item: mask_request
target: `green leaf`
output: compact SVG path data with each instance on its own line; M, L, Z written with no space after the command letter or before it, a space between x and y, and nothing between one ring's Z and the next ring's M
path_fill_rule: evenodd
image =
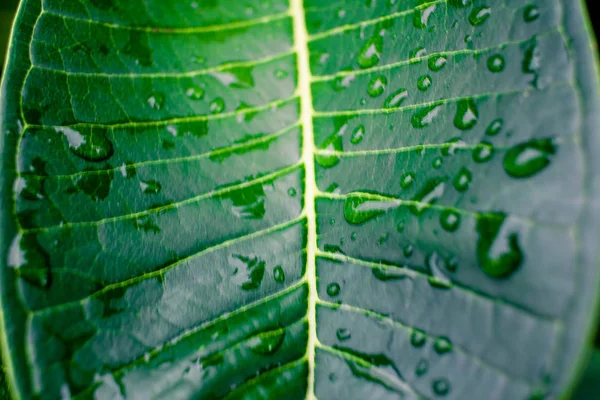
M14 398L243 399L543 399L568 394L586 355L597 305L600 177L600 112L595 54L582 4L575 0L389 0L385 1L217 0L24 0L20 6L2 87L0 112L2 160L0 293L3 353Z

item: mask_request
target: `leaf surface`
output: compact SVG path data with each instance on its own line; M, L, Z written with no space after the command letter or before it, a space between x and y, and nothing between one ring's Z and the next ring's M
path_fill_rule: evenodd
M20 7L1 93L2 169L2 268L0 273L4 355L15 398L147 398L490 399L542 399L564 394L579 367L593 323L598 286L599 158L597 73L584 9L578 0L445 0L293 1L24 0Z

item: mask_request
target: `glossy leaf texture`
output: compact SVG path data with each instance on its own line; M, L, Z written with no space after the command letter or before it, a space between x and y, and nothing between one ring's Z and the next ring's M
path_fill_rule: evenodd
M568 390L586 350L597 301L600 179L599 104L595 59L582 4L569 0L291 0L77 0L24 0L20 7L2 90L2 267L0 275L5 362L15 398L176 399L553 399Z

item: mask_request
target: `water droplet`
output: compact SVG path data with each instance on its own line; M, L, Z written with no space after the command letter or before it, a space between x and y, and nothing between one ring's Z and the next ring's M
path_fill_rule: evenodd
M337 221L333 218L332 217L329 221L329 224L332 226L334 226L336 222Z
M147 100L148 105L153 109L156 110L161 110L164 106L165 101L165 97L163 93L155 92L151 94Z
M334 154L343 150L343 143L342 138L348 126L347 124L342 124L336 132L329 136L319 147L320 150L324 150L332 153L328 154L318 154L315 156L315 160L318 165L324 168L330 168L338 164L340 160L339 154Z
M338 328L336 332L336 336L339 341L345 341L351 338L351 333L349 329L347 328Z
M506 217L504 213L488 213L478 216L476 225L476 229L478 233L477 252L478 263L481 269L489 276L495 278L504 278L508 277L518 270L522 263L523 259L523 254L519 245L518 229L513 226L511 219Z
M246 256L234 254L235 255L230 256L230 264L235 267L233 277L234 282L238 283L243 290L248 291L259 289L264 277L266 262L254 255Z
M409 206L409 210L416 215L421 215L423 211L431 205L435 204L438 199L442 197L445 191L445 184L444 180L438 178L434 178L426 182L422 189L413 197L412 201L418 203Z
M464 130L468 130L473 128L477 124L478 118L478 112L477 107L474 100L470 98L466 98L459 101L457 105L457 111L454 120L454 125L459 129Z
M106 137L106 133L103 129L95 128L81 132L67 127L60 127L55 129L57 133L61 133L67 141L70 151L77 156L86 160L94 162L104 161L110 158L114 153L112 142Z
M443 161L444 160L440 157L436 157L433 162L432 165L434 169L438 169L441 168Z
M384 91L387 84L387 78L384 77L386 76L381 75L379 76L372 77L368 84L367 93L368 91L369 96L373 97L377 97L381 95Z
M445 275L442 269L444 265L443 261L440 257L437 252L434 252L426 257L426 264L429 271L431 275L429 278L429 284L435 288L444 289L448 289L452 287L452 283L450 279Z
M396 228L397 232L403 232L405 228L405 222L403 221L401 221L397 223Z
M217 114L222 113L225 109L225 103L223 99L219 97L217 97L209 103L209 107L211 115L212 114Z
M282 69L278 68L276 70L275 68L274 74L275 78L279 79L280 80L284 79L288 76L288 72Z
M416 329L412 329L410 340L412 346L419 348L424 346L427 340L427 338L426 334L422 331Z
M472 4L474 0L448 0L448 3L451 7L456 8L464 8Z
M341 290L339 284L335 282L328 284L326 291L327 289L327 294L332 297L335 297L339 295Z
M492 121L486 130L486 135L490 136L494 136L498 134L501 130L503 126L503 120L501 119L497 119L493 121Z
M496 73L503 71L505 67L505 61L503 57L499 54L491 55L487 62L487 64L488 68L491 72Z
M444 68L444 67L447 63L447 58L444 56L440 55L436 55L431 57L430 57L428 61L428 66L431 71L436 72L437 72Z
M352 232L351 235L351 239L352 241L356 241L357 236L356 233L357 232Z
M420 91L425 91L430 88L432 84L432 80L431 76L427 75L423 75L418 79L417 86Z
M205 95L205 91L201 88L196 86L192 86L187 89L186 92L187 97L195 101L203 99Z
M411 120L412 127L419 129L424 128L430 125L435 119L438 115L442 108L442 105L438 104L423 108L417 111L413 116Z
M453 232L457 230L460 224L460 216L458 212L454 210L449 210L447 209L442 212L440 216L440 224L445 230L449 232Z
M448 353L452 351L452 345L449 339L445 337L440 337L435 340L434 344L434 348L435 352L441 355L444 354Z
M424 28L428 26L429 19L435 10L437 5L431 5L425 8L420 8L415 11L413 19L413 23L414 27L419 28Z
M522 67L523 73L527 74L531 74L533 77L530 83L533 87L537 87L538 83L538 79L539 75L538 72L541 66L541 56L540 51L534 38L531 44L525 49L523 62Z
M285 273L282 267L278 265L278 266L275 267L273 271L273 278L276 283L280 283L280 284L285 282Z
M72 181L75 187L67 191L70 193L82 192L88 196L94 201L103 200L107 198L109 194L114 176L114 172L105 170L95 170L91 168L85 168L82 174L73 177Z
M392 93L385 101L383 104L383 108L389 109L391 108L395 108L399 107L404 100L408 97L408 92L405 88L401 88Z
M379 63L381 54L383 49L383 37L377 35L369 39L362 47L358 55L357 60L359 66L364 69L373 67Z
M453 257L451 257L446 263L446 269L451 272L455 272L457 270L458 266L458 262L457 258Z
M491 8L487 6L479 6L481 7L474 8L470 14L469 19L470 23L474 26L479 26L486 22L489 17L491 13Z
M470 183L472 179L472 175L470 171L464 167L461 168L455 177L453 181L453 186L460 192L464 192L468 190Z
M372 269L372 273L378 280L383 281L398 280L405 279L407 275L402 269L397 267L382 266L380 267Z
M425 359L420 359L416 366L415 370L415 374L420 377L427 373L429 365L427 360Z
M294 188L289 188L288 191L288 195L291 197L295 197L297 193L296 189Z
M409 244L403 248L403 253L406 258L410 258L413 255L414 251L414 246L413 246Z
M504 158L503 165L506 173L515 178L526 178L536 174L550 165L552 156L556 153L556 148L551 139L532 139L534 140L519 144L508 151Z
M251 338L248 343L248 346L251 352L261 355L271 355L278 351L282 345L285 339L286 331L285 329L281 329L274 331L265 333L255 337Z
M162 187L160 183L160 182L153 180L149 180L147 181L140 181L140 187L143 193L148 194L157 194L161 192Z
M434 381L432 387L435 394L439 396L446 396L450 391L450 385L449 381L443 378Z
M363 195L356 193L350 193L346 198L344 204L344 216L347 222L354 225L362 224L382 214L387 210L398 206L398 202L378 200L373 200Z
M350 86L352 82L356 77L357 76L353 73L349 73L351 74L345 74L337 77L333 80L331 84L334 90L336 91L340 91L345 89ZM365 99L365 103L366 105L366 101Z
M462 140L458 137L454 137L456 138L452 138L446 142L447 146L442 147L440 151L441 152L443 156L447 157L455 154L456 150L460 148L468 147L467 143Z
M474 161L478 163L484 163L490 161L494 154L494 148L492 144L488 142L482 141L476 146L473 150L472 156Z
M426 56L427 52L426 48L422 47L420 47L413 50L410 55L410 59L412 60L421 58Z
M206 61L206 59L204 57L200 56L196 56L192 58L192 60L195 64L199 64L201 65L205 63Z
M532 22L539 18L540 13L538 7L534 5L529 5L525 7L524 12L524 20L527 22Z
M363 125L359 125L359 126L355 128L353 132L350 140L352 144L359 144L363 139L365 131L365 129Z
M400 183L402 189L406 189L412 186L414 182L415 176L415 174L411 172L407 172L403 174L401 178Z

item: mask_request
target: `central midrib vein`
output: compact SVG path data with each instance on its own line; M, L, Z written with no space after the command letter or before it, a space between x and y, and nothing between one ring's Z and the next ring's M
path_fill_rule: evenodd
M307 254L306 279L309 286L308 313L309 331L307 349L307 355L309 370L306 399L314 399L315 349L317 343L316 324L316 305L317 297L315 260L317 243L316 238L316 220L315 205L316 183L314 165L313 150L314 146L312 118L312 99L310 82L311 78L309 63L308 34L305 22L303 0L290 0L291 12L294 22L294 39L297 55L298 81L298 92L301 98L301 122L303 129L303 152L302 156L305 167L305 194L304 214L307 219Z

